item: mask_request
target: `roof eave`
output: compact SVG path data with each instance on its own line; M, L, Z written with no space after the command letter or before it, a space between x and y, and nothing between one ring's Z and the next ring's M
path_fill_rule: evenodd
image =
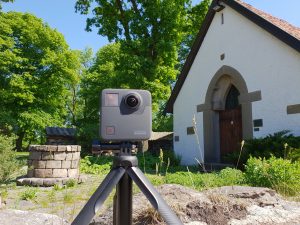
M221 1L232 8L242 15L244 16L257 25L271 34L291 47L300 53L300 42L298 39L282 29L272 23L264 18L258 15L254 12L235 1L231 0L223 0Z
M204 39L215 14L213 7L219 2L223 2L227 5L235 10L239 13L247 18L251 21L282 41L300 53L300 41L295 37L283 30L278 27L262 17L237 2L233 0L214 0L212 3L201 28L197 35L197 36L189 54L181 72L176 83L169 99L164 110L164 114L169 113L173 113L173 106L178 95L182 87L191 67Z
M200 29L197 35L190 51L184 65L175 85L173 89L170 97L168 101L164 110L164 114L169 113L173 113L173 105L186 78L193 63L199 49L203 41L212 21L215 14L215 12L213 9L216 5L218 1L219 0L214 0L211 5L206 16Z

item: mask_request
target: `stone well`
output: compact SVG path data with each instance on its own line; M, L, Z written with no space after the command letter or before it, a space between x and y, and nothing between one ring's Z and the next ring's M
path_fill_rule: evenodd
M17 180L17 184L21 185L42 186L52 186L55 184L65 184L68 180L73 179L77 180L78 183L82 181L79 175L79 170L80 156L81 146L77 145L31 145L29 149L28 169L26 177L21 178Z

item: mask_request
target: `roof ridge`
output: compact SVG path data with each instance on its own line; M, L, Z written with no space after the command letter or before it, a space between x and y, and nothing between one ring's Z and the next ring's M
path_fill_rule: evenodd
M241 0L235 0L235 1L253 12L259 16L265 19L269 22L273 24L282 30L288 33L296 38L300 40L300 28L292 24L285 20L278 17L276 17L270 14L247 3Z

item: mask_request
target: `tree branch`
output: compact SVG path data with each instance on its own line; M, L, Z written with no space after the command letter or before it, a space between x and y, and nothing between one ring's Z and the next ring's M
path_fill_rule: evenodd
M125 35L126 40L131 41L131 37L130 34L128 21L126 17L125 12L122 6L122 4L120 0L116 0L116 3L120 12L120 22L122 25L124 29Z
M139 17L142 21L143 19L139 9L138 8L136 0L130 0L130 1L132 4L134 12L135 13L140 16ZM150 36L150 34L149 34L147 29L143 29L144 31L144 33L145 37L149 38Z

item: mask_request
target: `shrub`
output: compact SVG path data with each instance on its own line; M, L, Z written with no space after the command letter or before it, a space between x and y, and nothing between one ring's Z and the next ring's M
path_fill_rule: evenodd
M245 179L243 174L241 170L230 168L226 168L222 170L221 170L218 175L222 184L220 185L222 186L239 185L241 185L245 183Z
M113 159L111 156L101 156L97 157L91 156L87 156L80 160L80 169L81 173L96 174L102 174L100 175L106 174L110 171Z
M248 184L253 186L257 186L273 188L281 193L288 195L295 195L300 188L300 162L294 162L294 163L290 160L279 158L272 156L271 158L267 159L258 158L250 157L245 167L245 179Z
M20 198L21 196L21 200L32 200L36 198L37 196L37 189L33 188L28 188L26 189L22 192Z
M14 172L18 169L18 163L16 159L16 154L14 150L13 152L13 148L12 144L14 139L11 137L4 136L0 134L0 183L4 183L8 181L11 177Z
M67 180L66 184L66 188L70 188L78 186L76 185L78 184L76 179L70 179L68 180Z
M241 156L239 165L245 164L250 156L259 158L259 157L268 159L272 156L279 158L286 158L295 160L299 160L300 156L300 137L296 137L289 133L289 131L284 130L267 136L263 138L258 138L254 139L246 140ZM228 161L235 163L237 162L239 156L239 152L229 153L225 158Z

